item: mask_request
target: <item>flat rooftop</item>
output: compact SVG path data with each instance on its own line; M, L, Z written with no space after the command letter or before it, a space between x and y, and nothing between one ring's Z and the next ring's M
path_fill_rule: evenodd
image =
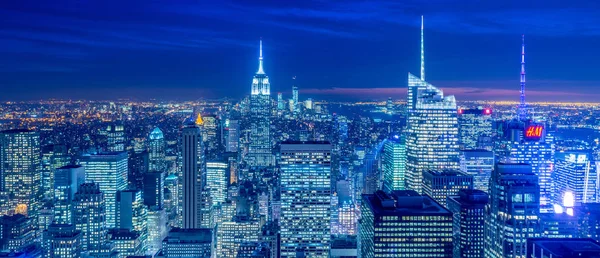
M530 241L537 246L540 247L556 256L561 257L575 257L572 255L577 255L577 257L600 258L600 244L592 239L567 239L563 238L559 239L552 239L537 238L527 240Z
M395 191L390 194L388 194L382 191L378 191L374 194L363 195L363 198L376 216L379 215L443 215L452 216L451 212L426 195L421 195L414 191L409 190L407 191Z

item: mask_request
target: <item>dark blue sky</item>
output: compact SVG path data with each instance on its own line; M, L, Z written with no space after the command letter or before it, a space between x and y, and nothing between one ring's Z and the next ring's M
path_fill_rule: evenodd
M251 78L257 69L258 39L264 38L265 71L271 78L272 92L283 92L286 98L290 96L291 77L295 75L303 97L322 99L365 99L404 98L406 91L407 72L419 73L419 15L425 15L426 72L429 81L461 100L485 99L518 100L521 33L526 35L527 52L528 100L599 101L600 94L600 4L595 1L449 1L445 0L311 1L273 0L247 1L177 1L173 0L43 1L3 1L0 5L0 78L1 100L24 100L45 98L106 99L128 98L145 99L151 98L189 100L229 96L237 98L249 94Z

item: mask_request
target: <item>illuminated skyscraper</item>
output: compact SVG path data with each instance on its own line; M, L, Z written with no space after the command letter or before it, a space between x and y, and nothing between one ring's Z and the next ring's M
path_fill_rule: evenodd
M490 200L486 206L485 239L484 251L486 258L524 258L527 253L527 238L541 237L540 210L540 188L537 177L532 171L531 165L525 164L512 164L498 163L494 169L490 183Z
M471 190L473 186L473 177L458 170L443 170L441 171L429 170L423 173L423 193L432 198L444 207L448 207L446 203L448 196L457 196L459 191L464 189Z
M201 171L203 147L200 128L192 121L187 121L182 130L182 168L179 182L181 186L179 191L181 203L182 225L183 228L199 228L201 218L199 217L200 201L200 197L203 183Z
M493 151L481 150L462 150L460 155L460 170L473 177L473 188L476 189L481 190L487 193L489 185L489 180L494 166L495 160Z
M106 209L106 223L108 228L114 228L116 225L116 210L115 206L116 200L116 195L118 191L125 190L127 186L127 169L128 159L127 152L115 152L117 153L91 154L83 155L80 160L81 165L84 167L86 176L86 182L96 182L104 194Z
M461 149L480 149L486 146L480 146L479 142L484 142L483 138L492 136L492 110L488 108L477 108L475 109L458 109L459 138Z
M252 166L264 167L274 165L274 159L272 149L270 129L271 119L271 111L270 84L269 79L263 70L262 39L260 45L259 68L253 79L252 83L250 99L250 125L249 146L247 158L248 164Z
M76 165L69 165L56 169L54 173L54 209L55 213L54 222L56 224L73 224L73 204L72 200L73 200L80 184L85 183L85 172L82 166Z
M556 164L553 176L553 182L555 186L555 190L553 204L562 204L566 193L569 192L573 194L575 207L585 203L589 203L596 202L598 193L597 191L598 187L597 183L598 181L596 165L592 155L584 152L568 152L566 153L557 153L555 158Z
M148 145L149 149L148 153L149 161L149 171L154 171L167 172L166 169L166 147L163 132L157 127L153 129L148 138Z
M204 124L203 122L202 138L207 151L208 158L212 159L217 157L219 153L218 152L220 149L220 140L221 138L220 122L216 115L204 115L203 118Z
M168 221L166 212L164 209L154 206L149 209L147 218L148 218L147 225L148 223L148 231L147 246L149 254L154 254L161 249L162 245L162 240L167 236L168 230L167 225L167 221Z
M118 152L125 151L125 135L124 126L121 122L117 122L112 124L108 125L105 132L107 137L107 151L112 152Z
M404 136L394 135L384 143L383 164L383 174L384 178L383 187L385 191L390 192L394 190L405 190L406 184L406 141Z
M228 182L227 175L226 175L228 168L228 163L226 162L211 161L206 163L206 187L210 193L212 201L212 205L216 205L219 203L224 203L226 198Z
M459 161L457 109L455 96L444 96L443 91L426 82L424 76L423 24L421 30L421 79L408 73L407 128L407 136L406 140L407 154L406 172L407 188L421 193L422 173L429 169L459 169Z
M331 145L327 142L285 142L280 145L281 169L280 175L281 193L281 212L280 225L281 229L280 248L281 257L296 257L296 250L303 250L307 257L329 257L331 198Z
M105 244L108 239L106 223L106 205L104 195L100 190L98 183L86 183L80 185L76 194L73 200L74 212L74 222L76 229L82 232L82 251L92 254L99 253L105 248Z
M165 177L165 173L156 171L155 172L151 172L144 174L143 192L144 204L150 207L157 206L155 207L161 208L163 207L164 197Z
M240 136L240 129L239 120L231 120L227 119L225 125L224 132L224 136L225 148L226 152L238 152Z
M137 190L125 190L117 192L116 205L117 215L116 228L137 232L139 234L139 238L141 253L145 253L147 249L148 227L147 222L148 211L146 205L144 205L141 191Z
M68 154L68 148L64 145L47 145L42 148L42 161L41 159L42 167L42 187L43 197L50 200L54 198L54 170L57 168L68 165L70 162L70 158Z
M247 241L258 241L261 231L261 224L259 220L244 218L236 218L232 221L221 222L217 228L217 233L216 237L217 241L217 248L216 253L217 257L230 258L236 258L241 243Z
M463 189L458 192L457 196L449 196L447 200L448 209L453 213L453 253L455 258L480 258L484 257L484 243L485 207L489 200L488 195L484 192L480 190L467 190Z
M285 103L283 99L283 96L281 92L278 92L277 97L277 110L280 111L285 109Z
M292 88L292 112L297 113L300 111L299 100L298 96L299 90L297 86L295 85L295 81L296 77L294 76L293 78L294 84Z
M8 214L17 213L23 214L32 218L33 229L37 229L37 216L41 199L41 189L40 138L39 133L33 131L16 129L18 130L9 130L0 132L0 174L2 191L6 192L9 198L2 209Z
M425 195L421 195L411 190L395 191L390 194L380 191L362 196L361 219L359 224L358 251L359 257L365 258L382 257L452 257L452 226L453 220L452 213L429 197Z

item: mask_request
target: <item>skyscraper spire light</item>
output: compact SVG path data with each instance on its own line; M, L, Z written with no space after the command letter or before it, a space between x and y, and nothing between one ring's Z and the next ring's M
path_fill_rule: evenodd
M518 114L519 118L519 120L524 121L527 119L527 109L525 101L525 85L526 81L525 64L525 52L524 35L522 35L522 41L521 62L520 84L520 102Z
M420 46L421 54L420 52L421 63L420 72L421 80L425 81L425 69L424 50L424 18L422 14L421 19L421 42Z
M260 45L259 62L259 67L257 73L258 74L265 74L264 70L263 69L263 59L262 42L262 37L260 40Z

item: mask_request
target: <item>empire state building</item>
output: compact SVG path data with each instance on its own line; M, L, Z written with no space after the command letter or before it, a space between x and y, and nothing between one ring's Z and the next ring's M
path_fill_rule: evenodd
M264 167L274 165L274 160L272 152L272 147L270 134L271 112L270 84L268 76L264 72L263 68L262 39L260 43L259 68L252 81L250 100L250 123L249 146L247 158L249 166Z

